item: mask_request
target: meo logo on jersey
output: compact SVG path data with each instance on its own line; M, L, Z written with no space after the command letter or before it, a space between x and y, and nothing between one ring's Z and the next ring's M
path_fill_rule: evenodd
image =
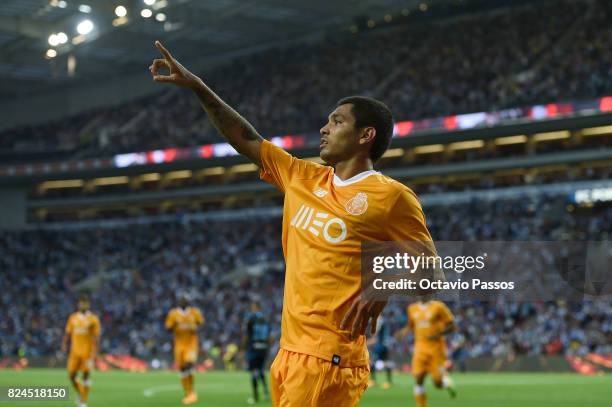
M315 209L302 204L297 214L292 220L290 225L296 228L300 228L308 231L317 237L318 237L322 231L324 239L333 245L341 242L346 238L347 232L347 228L345 222L339 218L333 218L329 219L330 215L324 212L315 212ZM339 228L339 234L335 231L330 231L330 228L336 224L335 230Z

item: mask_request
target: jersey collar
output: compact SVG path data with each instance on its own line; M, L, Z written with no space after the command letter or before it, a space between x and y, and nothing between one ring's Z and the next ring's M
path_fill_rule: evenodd
M360 181L366 178L371 175L380 174L380 172L373 170L368 170L355 175L355 176L345 180L340 179L335 173L334 175L333 182L335 186L341 187L350 185Z

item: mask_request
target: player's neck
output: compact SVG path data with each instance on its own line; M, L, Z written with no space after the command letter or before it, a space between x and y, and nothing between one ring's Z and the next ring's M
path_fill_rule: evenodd
M339 162L334 165L334 174L338 177L343 181L351 178L360 173L374 169L373 168L373 164L370 158L365 158L361 156L356 156L347 160Z

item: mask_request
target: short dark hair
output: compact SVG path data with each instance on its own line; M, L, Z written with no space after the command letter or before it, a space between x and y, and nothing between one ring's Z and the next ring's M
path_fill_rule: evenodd
M352 104L352 112L355 118L355 128L374 127L377 132L370 151L370 157L374 163L378 161L389 147L393 132L393 117L389 108L382 102L371 97L359 96L350 96L342 99L337 102L336 107L346 104Z

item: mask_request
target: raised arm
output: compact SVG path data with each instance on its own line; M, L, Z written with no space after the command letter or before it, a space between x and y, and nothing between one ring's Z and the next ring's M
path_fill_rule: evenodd
M197 76L181 65L160 42L156 40L155 45L163 55L164 59L155 59L149 69L155 82L166 83L171 83L181 87L191 89L198 97L202 106L217 129L239 153L247 157L254 163L261 167L260 149L263 139L251 124L226 103L217 95ZM168 75L159 74L159 68L166 68L170 70Z

